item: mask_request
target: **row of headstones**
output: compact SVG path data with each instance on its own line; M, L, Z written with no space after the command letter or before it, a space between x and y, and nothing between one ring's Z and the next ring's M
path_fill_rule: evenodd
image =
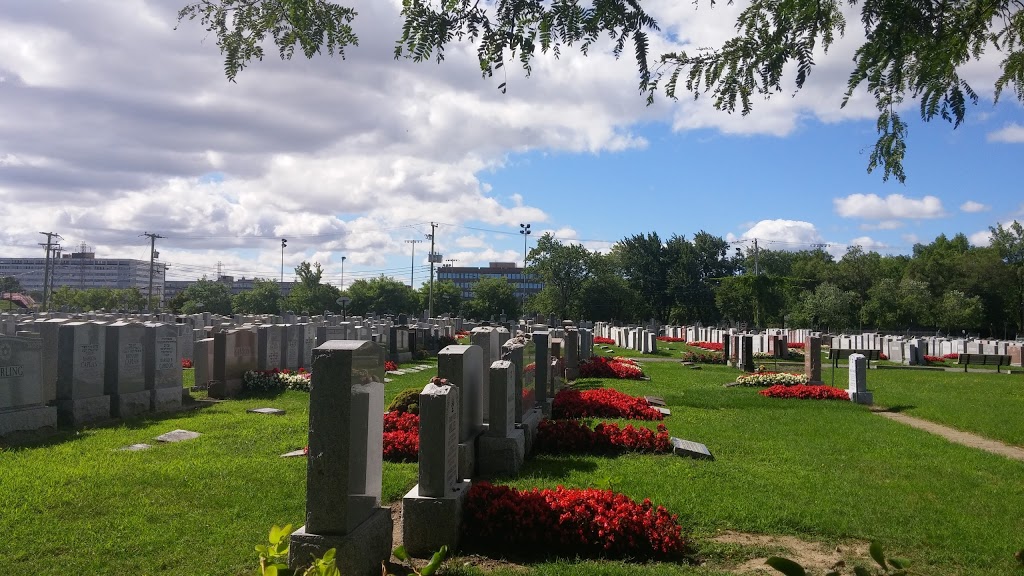
M181 358L178 352L178 331L174 325L158 323L116 322L51 322L38 323L39 331L23 330L12 336L0 336L0 436L14 431L33 430L62 423L72 425L115 418L126 418L149 412L166 412L181 409L183 395ZM49 378L52 373L53 390L51 395ZM50 338L55 345L48 346Z
M471 334L472 344L447 346L438 353L438 378L427 385L420 395L418 482L402 500L403 545L411 555L426 555L445 545L456 546L461 530L462 509L471 479L483 476L515 476L531 448L538 424L545 413L550 414L551 398L565 380L556 371L591 352L580 347L591 331L564 326L561 339L551 338L552 331L539 325L513 336L501 327L476 327ZM380 562L390 557L393 529L390 511L380 506L382 475L383 349L369 342L331 340L313 350L308 452L306 524L291 535L289 563L295 569L334 547L341 573L359 576L379 573ZM536 370L526 371L527 361L532 359Z

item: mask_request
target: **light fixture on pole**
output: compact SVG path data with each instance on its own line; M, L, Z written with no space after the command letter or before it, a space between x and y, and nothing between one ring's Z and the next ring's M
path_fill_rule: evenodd
M520 232L524 237L524 270L527 265L527 240L528 236L532 233L530 224L524 224L520 224L521 229Z
M284 257L284 249L287 245L287 239L281 238L281 264L280 279L280 283L283 284Z
M414 289L414 275L415 253L415 245L424 241L420 240L405 240L404 242L412 245L412 251L410 271L410 288Z
M447 267L454 267L454 263L458 261L458 259L445 259L445 262L449 263L448 265L447 263Z
M340 289L344 291L344 265L346 258L346 256L342 256L341 259L341 284Z

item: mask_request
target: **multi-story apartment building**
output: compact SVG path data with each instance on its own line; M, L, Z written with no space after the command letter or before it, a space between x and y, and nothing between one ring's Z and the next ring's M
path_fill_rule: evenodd
M150 278L150 262L142 260L97 258L93 252L82 251L63 255L50 261L52 279L50 284L54 290L66 286L76 289L109 288L123 289L128 288L138 288L145 297L148 293ZM46 258L0 258L0 277L14 277L26 292L43 292ZM154 262L152 270L153 295L163 301L165 275L166 271L165 265L159 262Z
M450 281L456 284L462 291L463 299L469 299L473 297L473 283L482 278L504 278L515 287L515 293L518 298L525 298L537 293L544 287L543 283L532 274L527 274L513 262L490 262L488 267L467 267L445 266L437 269L438 281Z

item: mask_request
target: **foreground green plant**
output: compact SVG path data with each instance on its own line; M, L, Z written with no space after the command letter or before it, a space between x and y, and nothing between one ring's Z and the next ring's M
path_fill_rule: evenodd
M260 571L261 576L285 576L297 574L294 570L288 568L287 561L289 550L288 537L292 531L293 525L289 524L282 527L275 525L270 529L268 545L258 545L254 548L259 553ZM336 548L330 548L322 558L314 558L313 563L306 570L300 573L304 576L341 576L335 562Z
M448 551L448 546L443 546L434 554L426 565L419 569L414 566L410 557L403 546L399 546L393 550L394 557L403 562L408 564L407 568L413 571L406 576L430 576L436 572L443 562L447 555ZM391 576L394 574L388 572L386 565L382 562L382 576Z
M911 564L909 560L893 558L886 558L880 544L872 542L869 548L869 553L874 561L878 564L881 569L878 573L893 576L906 576L911 573L907 570ZM771 557L766 560L766 564L788 576L806 576L806 572L802 566L796 562L783 557ZM873 572L859 565L853 568L853 573L857 576L871 576ZM825 576L840 576L840 571L831 569Z

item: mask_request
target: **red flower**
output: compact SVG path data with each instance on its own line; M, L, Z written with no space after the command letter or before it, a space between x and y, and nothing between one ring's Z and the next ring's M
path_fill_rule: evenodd
M686 342L686 338L664 336L660 336L656 338L658 341L674 343L679 342Z
M763 396L775 398L788 398L807 399L826 400L830 399L835 400L850 400L847 391L829 386L825 385L809 385L799 384L790 386L780 385L775 385L760 391L759 394Z
M632 360L623 358L609 358L602 356L593 356L588 360L579 363L579 377L584 378L636 379L643 379L643 371Z
M603 337L593 337L593 343L598 344L614 345L615 343L614 339Z
M622 418L640 420L662 420L663 416L660 411L650 407L644 398L631 396L612 389L577 390L568 388L560 391L554 397L552 408L552 419L564 419L597 417L608 418Z
M648 499L639 504L626 496L609 490L557 488L553 489L520 491L504 486L493 486L485 481L471 486L465 506L463 529L467 542L485 545L497 541L520 548L550 549L555 544L560 555L601 556L644 558L676 556L686 551L686 543L676 517L660 506L654 507Z
M694 342L687 342L688 346L701 348L706 350L717 351L723 351L724 345L721 343L713 342L698 341Z
M544 419L539 424L536 444L538 451L550 453L603 453L627 451L659 453L670 452L672 448L667 428L662 424L658 424L657 430L629 425L622 429L616 423L599 423L591 430L585 423L575 420L552 420Z
M385 371L394 371L398 369L398 367L396 363L390 360L385 362Z
M385 460L396 462L415 462L418 458L418 438L419 416L408 412L389 412L384 414L383 455Z
M189 359L184 358L180 361L183 369L193 368L193 361Z

